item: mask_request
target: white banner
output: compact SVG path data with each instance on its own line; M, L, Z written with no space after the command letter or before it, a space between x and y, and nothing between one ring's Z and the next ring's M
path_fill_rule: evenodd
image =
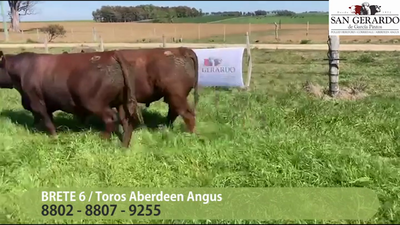
M244 87L242 72L242 63L243 57L244 47L240 47L238 48L225 48L203 49L193 49L198 57L199 67L199 86L213 86L236 87Z

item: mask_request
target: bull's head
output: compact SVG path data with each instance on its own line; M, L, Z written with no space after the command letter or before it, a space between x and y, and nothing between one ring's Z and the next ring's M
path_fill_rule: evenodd
M0 53L0 88L4 88L11 89L13 88L13 84L11 78L8 73L5 66L6 66L6 59L4 54L1 50Z
M4 51L0 51L0 68L4 69L5 67L5 56L3 52Z

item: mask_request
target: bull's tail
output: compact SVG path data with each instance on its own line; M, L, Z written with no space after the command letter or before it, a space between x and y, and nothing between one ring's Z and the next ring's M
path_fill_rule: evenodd
M196 110L196 106L197 106L199 100L198 87L199 72L198 65L198 58L196 54L192 49L191 51L190 58L192 59L194 66L195 73L194 90L194 111Z
M133 76L130 80L129 73L129 64L124 57L119 51L115 51L115 57L116 61L120 64L123 76L125 86L127 90L126 92L127 108L130 115L133 115L136 111L136 115L140 122L141 123L143 123L143 118L141 112L141 111L138 107L138 106L135 94L135 74L133 74ZM133 85L131 81L131 79L133 81Z

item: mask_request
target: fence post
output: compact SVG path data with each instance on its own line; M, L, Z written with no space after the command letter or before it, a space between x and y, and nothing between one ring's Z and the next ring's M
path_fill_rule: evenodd
M48 48L48 40L46 35L44 38L44 43L45 53L49 53Z
M104 50L104 45L102 36L99 36L100 40L100 51L103 52Z
M166 47L166 43L165 36L163 33L162 38L162 47L165 48Z
M249 34L250 33L246 32L246 46L248 58L247 57L248 63L247 77L246 84L246 88L249 88L251 79L252 71L252 63L251 52L250 39Z
M73 41L75 41L74 32L73 33L73 28L71 28L71 33Z
M248 24L248 30L250 36L251 34L251 23Z
M306 31L306 37L308 37L309 33L309 21L307 22Z
M330 36L329 34L328 39L328 44L329 52L328 50L329 66L329 93L331 97L332 97L336 96L339 92L339 53L340 41L339 36Z
M202 39L201 38L200 31L201 33L200 24L198 24L198 25L198 40Z
M94 43L97 42L97 33L95 27L92 28L93 41Z
M278 40L279 38L278 29L278 25L275 21L274 26L275 24L275 39Z
M175 25L174 30L174 39L177 39L177 29Z
M223 41L225 44L226 40L226 26L224 23L223 28Z

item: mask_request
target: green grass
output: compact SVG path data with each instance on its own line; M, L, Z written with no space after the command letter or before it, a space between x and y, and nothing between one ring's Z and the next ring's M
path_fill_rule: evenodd
M274 22L278 23L280 19L282 24L305 24L308 22L311 24L328 24L328 19L329 19L328 15L321 14L312 15L302 14L300 15L295 16L297 17L281 16L269 16L247 17L239 17L231 19L225 20L217 21L214 23L231 24L249 24L247 23L256 24L273 24Z
M174 19L174 23L209 23L213 22L213 23L217 21L221 21L229 19L235 18L237 17L231 16L204 16L202 17L198 17L180 18L176 18Z
M321 221L307 220L285 221L246 221L242 220L228 221L178 221L166 220L153 222L160 223L306 223L400 223L399 193L400 175L400 111L399 86L400 52L343 52L340 57L348 59L341 62L340 86L364 87L368 97L352 101L339 100L335 101L315 98L304 91L303 84L307 81L324 86L328 83L327 70L326 51L313 51L253 50L253 75L250 91L202 89L197 112L197 136L188 135L182 131L183 123L179 117L173 128L156 130L144 128L135 131L130 150L125 152L120 147L120 142L115 136L111 142L102 141L96 128L101 128L103 124L94 118L85 126L74 120L71 115L60 112L55 116L59 135L58 140L51 140L45 134L31 131L32 115L22 108L19 94L14 90L0 90L0 171L0 190L3 197L9 198L6 204L0 204L0 218L3 222L16 223L43 223L47 221L33 220L25 216L14 197L19 196L26 190L37 187L265 187L368 187L378 194L382 206L377 214L368 221ZM144 114L146 123L158 121L168 112L164 102L155 102ZM99 220L65 221L52 221L58 223L148 223L153 221Z
M244 44L246 43L246 39L245 34L236 34L226 35L224 41L224 37L223 34L221 35L214 35L209 37L198 39L184 39L183 42L188 43L215 43L236 44ZM267 30L269 31L265 31L251 32L250 37L250 43L261 43L259 44L265 43L263 44L270 43L276 43L276 41L266 41L256 42L256 41L266 37L275 37L274 30ZM283 29L279 31L279 35L283 35L287 33L293 33L293 30ZM300 44L298 43L286 42L282 42L280 43L287 44Z

